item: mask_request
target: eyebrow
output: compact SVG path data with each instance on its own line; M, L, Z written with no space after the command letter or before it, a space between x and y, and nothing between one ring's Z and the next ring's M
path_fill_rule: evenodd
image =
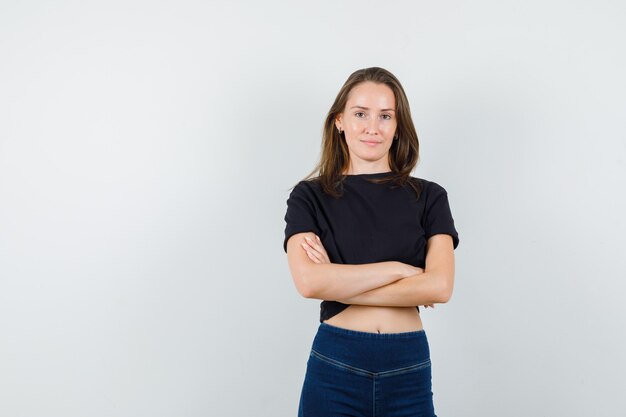
M364 109L365 110L369 110L369 108L362 106L358 106L359 105L355 106L352 106L351 109L356 108ZM393 109L381 109L381 111L390 111L395 112L395 110Z

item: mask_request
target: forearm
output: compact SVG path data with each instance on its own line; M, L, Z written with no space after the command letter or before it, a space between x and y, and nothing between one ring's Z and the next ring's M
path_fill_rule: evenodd
M430 272L425 272L418 274L409 276L383 286L376 288L348 297L343 297L335 300L345 304L354 304L376 306L391 306L400 307L424 305L445 302L445 281L441 277Z
M364 264L339 264L329 263L309 265L305 280L309 289L309 297L324 300L333 300L349 298L368 291L394 282L406 276L405 270L402 263L394 261L381 262Z

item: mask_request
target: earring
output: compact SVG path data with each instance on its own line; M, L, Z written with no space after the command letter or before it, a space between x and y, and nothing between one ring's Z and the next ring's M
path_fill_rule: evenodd
M396 140L398 139L398 135L394 135L393 139Z

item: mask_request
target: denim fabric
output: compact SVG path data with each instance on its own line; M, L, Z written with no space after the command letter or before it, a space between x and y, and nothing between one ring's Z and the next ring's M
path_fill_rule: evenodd
M431 378L431 366L429 346L425 330L397 333L374 333L357 331L321 323L313 341L307 364L305 378L301 390L298 417L356 416L361 417L387 417L412 416L437 417L434 411Z

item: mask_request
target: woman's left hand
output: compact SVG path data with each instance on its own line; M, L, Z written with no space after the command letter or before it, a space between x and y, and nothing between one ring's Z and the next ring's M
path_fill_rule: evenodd
M311 239L307 236L305 237L306 243L303 243L302 246L311 260L312 260L316 263L331 263L328 256L326 251L319 237L315 234L315 240Z

